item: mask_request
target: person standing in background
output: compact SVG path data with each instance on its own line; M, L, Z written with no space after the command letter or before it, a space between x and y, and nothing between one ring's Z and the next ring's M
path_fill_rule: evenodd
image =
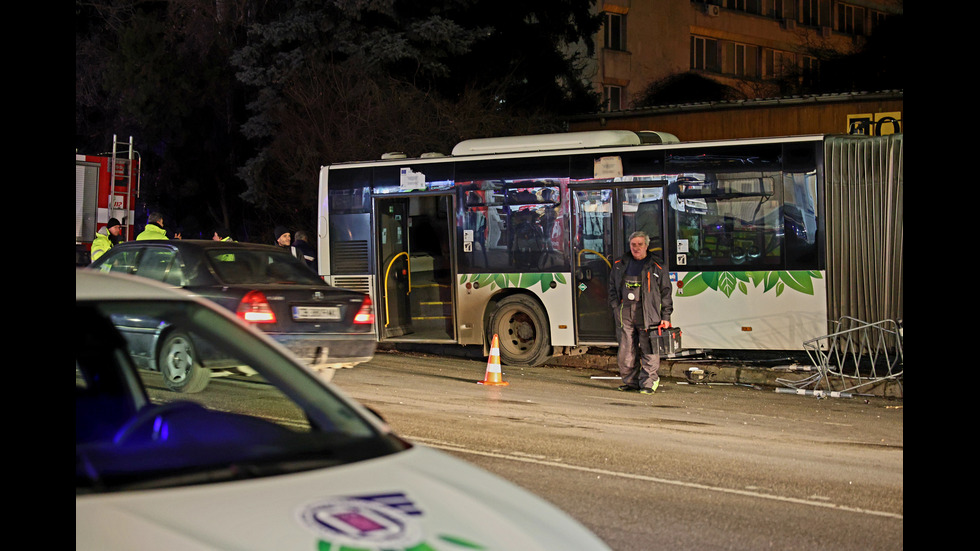
M92 243L91 250L91 260L94 261L108 251L117 241L121 234L122 227L119 221L114 218L110 218L106 226L97 232L95 238Z
M148 215L148 222L144 230L136 238L136 240L168 240L167 234L164 225L163 215L157 212L154 212Z
M289 247L291 243L291 237L290 233L288 229L282 226L276 226L274 230L274 239L277 246L284 247Z
M296 232L291 249L293 255L303 260L315 273L317 269L315 253L313 248L308 239L308 234L301 230Z

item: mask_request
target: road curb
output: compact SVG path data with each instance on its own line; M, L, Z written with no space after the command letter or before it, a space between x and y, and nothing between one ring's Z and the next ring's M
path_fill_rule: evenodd
M781 365L761 365L731 360L692 358L662 358L659 374L666 380L679 383L690 383L695 379L688 376L689 370L700 370L703 374L697 384L727 384L757 387L767 390L782 388L795 388L794 383L813 376L817 373L815 366L789 360ZM619 376L615 348L591 350L585 354L552 356L545 364L550 366L594 369L606 372L611 376ZM456 356L478 361L486 359L481 347L452 345L442 346L423 343L378 343L377 353L394 352L409 352ZM880 382L849 391L852 396L873 396L894 399L903 399L903 383L900 379ZM820 390L838 392L844 389L838 385L832 388L821 387Z
M763 387L768 389L783 388L795 388L794 384L817 374L816 366L794 363L777 366L759 366L721 360L679 359L662 358L659 375L664 378L681 382L701 384L728 384ZM618 375L618 368L615 354L595 354L588 353L580 355L554 356L545 365L599 369L608 372L612 375ZM874 383L849 391L853 395L872 396L903 399L903 382L899 379ZM833 391L843 391L842 385L833 385L829 389L821 386L820 390Z

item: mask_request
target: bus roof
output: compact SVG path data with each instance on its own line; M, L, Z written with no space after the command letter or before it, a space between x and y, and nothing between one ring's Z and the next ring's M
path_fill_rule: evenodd
M645 132L641 133L619 130L605 130L603 131L594 131L486 138L465 140L456 145L452 152L452 156L545 151L639 145L645 143L676 143L680 141L674 135L658 132Z
M585 152L592 150L608 150L623 151L638 147L665 147L669 148L695 146L808 141L823 140L829 136L824 134L766 137L682 142L675 136L666 132L644 131L607 130L518 136L470 139L457 144L450 155L425 154L420 157L410 157L404 154L388 155L378 160L345 161L322 167L336 169L371 165L418 164L474 160L478 158L491 158L496 156L525 157L541 154L559 154L570 151ZM841 137L858 138L863 136L846 135Z

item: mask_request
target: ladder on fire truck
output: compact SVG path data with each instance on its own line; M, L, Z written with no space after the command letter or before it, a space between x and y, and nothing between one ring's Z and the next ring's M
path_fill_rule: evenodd
M133 181L133 163L136 158L136 154L133 147L133 139L131 135L128 142L122 141L114 133L111 159L112 183L109 208L109 218L115 218L121 222L124 236L129 234L129 228L132 222L134 196L133 192L135 185L137 197L139 193L139 176L137 170L136 182Z

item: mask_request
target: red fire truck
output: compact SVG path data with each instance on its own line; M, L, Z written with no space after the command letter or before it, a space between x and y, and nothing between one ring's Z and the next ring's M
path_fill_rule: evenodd
M76 265L87 265L90 260L90 249L96 233L106 225L111 217L119 220L123 229L123 240L133 240L134 205L139 193L139 155L134 151L132 137L126 142L119 142L114 134L112 152L98 155L86 155L76 154Z

